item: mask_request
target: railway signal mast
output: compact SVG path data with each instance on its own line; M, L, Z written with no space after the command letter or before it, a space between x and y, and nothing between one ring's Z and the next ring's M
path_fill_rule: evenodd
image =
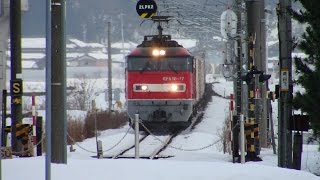
M236 65L237 75L234 79L234 93L236 96L236 115L230 114L233 116L232 121L233 137L232 138L233 162L236 162L235 158L239 156L239 131L238 118L242 112L241 107L242 100L241 95L242 90L241 71L241 58L240 56L241 52L240 48L241 44L238 44L237 51L230 50L231 58L228 58L227 53L229 52L227 46L225 50L226 56L225 54L224 66L232 66L232 68L226 68L233 71L233 66L235 65L233 59L236 58ZM228 9L222 13L221 18L221 35L227 40L226 44L228 44L229 43L231 47L234 47L234 44L239 43L241 38L239 32L238 26L238 22L239 16L236 15L236 13L229 9ZM233 74L235 72L229 72L229 74Z
M235 14L235 23L234 28L236 32L236 36L232 37L227 33L227 38L224 34L224 37L228 39L232 38L237 41L237 44L234 59L231 64L236 66L237 75L234 83L236 98L237 110L237 114L233 119L233 158L238 157L239 145L238 141L239 133L238 121L241 114L246 116L245 130L246 129L247 148L246 161L260 161L259 155L261 146L265 147L267 136L266 137L267 123L267 102L265 97L266 93L267 82L271 75L263 73L266 71L265 37L264 0L245 0L247 17L246 21L247 21L246 35L248 40L247 59L248 57L247 64L246 73L242 74L242 51L241 47L242 23L241 11L242 7L242 0L234 0L237 13L237 17ZM247 92L243 91L242 81L245 81L247 86ZM244 103L244 98L248 97L247 103ZM228 22L227 25L232 26L232 22ZM247 108L243 106L247 104Z

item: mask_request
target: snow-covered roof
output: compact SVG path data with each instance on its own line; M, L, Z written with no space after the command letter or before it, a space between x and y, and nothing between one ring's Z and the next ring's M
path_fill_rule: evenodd
M113 56L112 54L112 59L113 63L115 61L121 62L125 62L125 56L122 54L115 54Z
M100 51L96 51L98 52L92 52L88 53L88 55L96 59L101 59L99 60L104 59L108 59L108 54L104 53Z
M117 43L112 43L111 47L114 48L122 49L122 45L124 49L131 49L135 48L138 44L131 42L126 42L122 44L122 42L115 42Z
M104 45L97 43L87 43L87 47L98 48L103 48L104 46Z
M44 38L22 38L21 40L21 44L22 48L46 48L46 39Z
M74 44L67 43L66 46L68 49L72 49L78 47Z
M28 59L41 59L45 57L46 55L43 53L22 53L22 59L25 59L23 60Z
M82 41L75 39L69 39L69 41L75 44L80 47L85 47L88 45Z
M99 48L103 48L104 46L104 45L97 43L86 43L77 39L69 39L69 41L73 43L77 46L84 48L85 47Z
M85 53L75 53L69 52L66 54L66 58L69 59L77 58L85 55Z
M38 67L35 61L23 61L21 62L22 68L38 68ZM11 62L9 61L7 61L7 66L10 67L11 67Z
M38 49L42 49L46 48L46 38L21 38L21 44L22 48ZM86 43L82 41L77 39L72 38L67 40L69 41L66 43L66 47L69 48L73 49L71 48L82 47L80 48L86 47L97 48L101 48L105 47L104 45L97 43ZM10 43L10 40L9 41Z

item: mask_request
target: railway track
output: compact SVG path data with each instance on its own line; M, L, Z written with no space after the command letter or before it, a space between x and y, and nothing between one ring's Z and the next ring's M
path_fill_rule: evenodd
M168 158L172 156L161 156L160 153L164 150L165 150L175 137L182 133L188 133L192 131L196 125L197 124L199 123L203 116L203 112L198 112L193 118L190 126L186 129L173 132L168 135L153 135L152 132L147 132L147 134L141 135L140 133L139 138L139 158L149 159ZM109 157L107 157L113 159L126 158L135 158L135 145L133 141L132 144L125 147L120 151Z
M165 132L166 135L155 135L143 125L145 129L145 134L141 134L140 132L139 139L139 158L152 159L165 158L172 157L170 156L161 156L160 153L167 148L174 138L180 134L183 134L190 133L201 120L204 114L203 110L204 110L209 100L210 99L206 99L206 100L199 104L198 108L197 106L197 111L193 116L190 124L187 128L183 129L179 129L175 131L169 133L168 136ZM135 158L135 145L133 141L132 144L122 148L112 155L104 158L118 159L121 158Z
M164 149L165 149L175 136L179 135L178 134L174 134L163 136L156 136L148 134L147 135L143 135L139 140L139 158L151 159L164 158L166 157L159 157L159 153ZM113 159L126 158L135 158L135 145L133 144L122 150L117 153L111 157L109 157Z
M184 128L180 128L174 129L176 131L171 131L160 125L155 128L163 131L159 132L156 132L147 128L144 124L139 124L145 129L144 132L139 134L139 158L152 159L165 158L172 157L172 155L161 155L160 153L169 147L176 149L184 150L185 149L175 147L170 144L175 137L179 135L183 135L188 134L192 132L196 125L200 123L203 117L207 104L211 99L212 91L208 91L205 96L203 101L198 104L191 118L191 121L188 127ZM122 158L135 158L135 146L134 141L126 141L125 145L116 146L123 140L122 138L117 145L105 151L109 154L103 157L106 158L117 159ZM126 137L127 133L123 136ZM156 135L153 133L159 133Z

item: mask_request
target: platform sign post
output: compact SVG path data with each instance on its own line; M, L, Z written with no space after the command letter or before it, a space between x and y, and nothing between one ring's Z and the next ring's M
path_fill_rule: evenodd
M136 5L136 10L140 17L144 19L146 19L150 18L154 16L157 10L157 5L155 1L153 0L139 0Z
M134 125L135 129L135 159L139 159L139 114L135 114L135 118L134 122L135 124L134 123L135 127Z
M280 91L289 91L289 73L288 69L283 69L281 70L280 79L281 77L280 84Z

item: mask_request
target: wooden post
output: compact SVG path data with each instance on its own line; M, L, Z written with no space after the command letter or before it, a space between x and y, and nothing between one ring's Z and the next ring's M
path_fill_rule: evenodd
M301 161L302 145L302 133L298 132L296 132L294 136L293 151L293 169L301 170Z

